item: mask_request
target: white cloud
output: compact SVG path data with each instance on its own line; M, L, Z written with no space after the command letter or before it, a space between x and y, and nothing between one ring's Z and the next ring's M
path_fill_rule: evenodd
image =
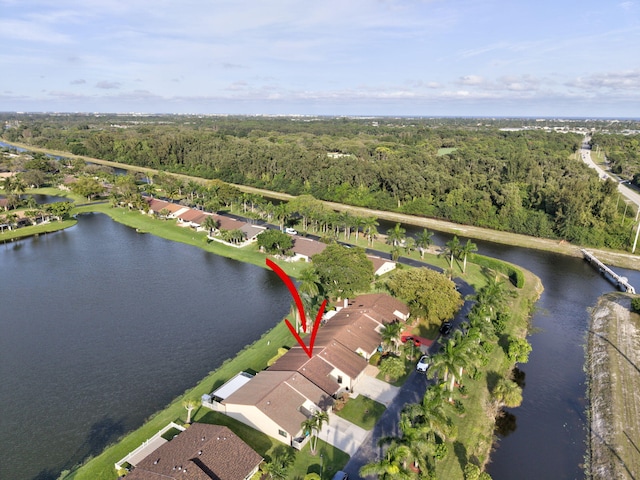
M121 87L121 83L117 82L107 81L98 81L95 86L98 88L103 89L118 89Z
M586 90L599 90L603 89L620 90L640 90L640 70L626 70L628 71L599 73L577 78L567 83L567 86L573 87Z
M481 85L484 81L483 77L476 75L465 75L467 76L460 77L459 82L460 84L465 85L473 85L471 86Z

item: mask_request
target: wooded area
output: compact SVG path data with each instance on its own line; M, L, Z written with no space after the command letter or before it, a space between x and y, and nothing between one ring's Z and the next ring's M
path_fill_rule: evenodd
M575 132L546 130L501 131L499 127L509 123L505 120L437 119L372 119L284 117L213 117L175 116L155 117L67 115L29 115L17 120L7 118L3 137L7 140L145 167L253 186L295 195L308 194L316 198L348 204L449 220L456 222L536 236L554 238L589 246L630 249L633 216L628 212L624 218L624 202L619 201L615 181L603 182L574 155L583 137ZM622 135L620 150L637 152L637 140ZM618 140L618 136L595 136L601 146Z

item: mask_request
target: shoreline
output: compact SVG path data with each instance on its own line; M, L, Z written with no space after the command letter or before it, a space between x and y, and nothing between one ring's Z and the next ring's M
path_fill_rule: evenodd
M502 244L552 252L575 257L583 257L579 249L584 248L590 251L604 263L608 265L640 271L640 256L625 252L599 248L594 248L571 244L562 240L556 240L530 236L480 227L458 224L449 221L436 219L347 205L319 200L328 207L338 211L346 211L379 218L385 220L405 223L442 232L470 238ZM159 170L89 157L76 155L67 152L35 147L19 143L2 141L6 144L25 149L105 165L130 171L136 171L146 173L157 173ZM238 184L230 184L244 192L257 194L271 198L288 201L296 197L292 195ZM205 184L211 180L177 173L165 172L169 175L185 180L190 180Z

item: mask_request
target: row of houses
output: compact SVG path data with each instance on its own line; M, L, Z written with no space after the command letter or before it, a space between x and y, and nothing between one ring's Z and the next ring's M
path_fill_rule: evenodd
M164 215L168 218L175 218L180 226L190 227L200 231L206 230L203 226L207 217L213 217L218 225L218 230L238 230L244 233L244 240L232 246L242 247L256 241L258 235L264 231L266 227L246 222L224 215L206 212L155 198L148 198L149 214L154 215ZM292 254L287 261L311 261L311 257L324 251L327 245L321 242L298 235L292 235L293 241ZM367 256L374 266L374 274L380 276L396 268L396 262L369 254ZM210 238L220 241L214 237Z
M359 296L327 315L328 320L318 331L315 342L314 355L310 358L299 345L294 346L267 369L253 376L245 372L241 372L214 392L201 398L204 406L225 414L262 432L286 444L299 449L306 443L307 438L300 425L317 410L330 412L336 398L344 392L351 393L356 389L371 356L377 351L381 343L381 331L386 324L397 321L405 323L409 316L409 309L404 303L388 295L379 293Z

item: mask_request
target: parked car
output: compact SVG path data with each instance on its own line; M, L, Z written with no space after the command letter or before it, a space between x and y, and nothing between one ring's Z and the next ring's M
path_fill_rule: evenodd
M343 471L339 471L333 476L332 480L348 480L348 478L349 478L347 473Z
M416 366L416 371L425 373L427 370L429 366L429 358L427 355L423 355L419 360Z
M440 329L440 333L443 335L447 335L451 332L452 328L452 326L451 322L445 322L441 325Z
M286 228L285 229L285 233L292 235L297 235L298 233L295 229L288 227Z
M419 348L422 344L421 340L418 338L411 335L407 335L403 334L401 337L401 341L402 343L406 343L408 341L413 341L414 346Z

